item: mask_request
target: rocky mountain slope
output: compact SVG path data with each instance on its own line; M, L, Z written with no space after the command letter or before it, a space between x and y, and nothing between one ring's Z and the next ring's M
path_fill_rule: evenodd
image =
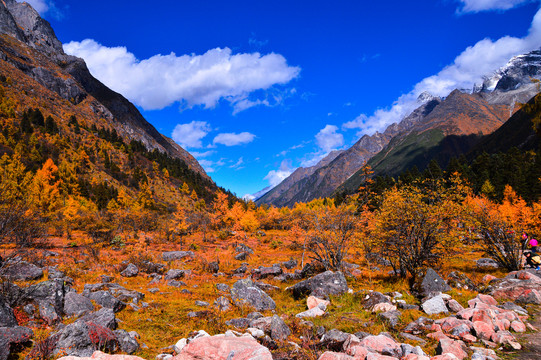
M537 50L526 54L513 57L506 65L494 73L486 77L482 84L474 88L471 95L455 90L444 100L435 98L424 92L419 98L420 107L398 123L390 125L382 134L366 135L330 163L322 166L308 177L287 179L279 186L281 196L264 196L258 202L292 207L296 201L309 201L318 197L331 196L337 188L351 192L359 186L360 178L360 167L367 162L379 174L396 175L414 165L422 170L434 158L444 165L453 156L469 151L479 140L483 134L488 134L495 130L517 110L520 106L539 92L539 85L531 80L541 78L541 51Z
M121 95L109 89L91 75L82 59L65 54L61 45L49 23L45 20L27 3L19 3L14 0L1 0L0 5L0 58L4 66L9 65L12 71L16 70L25 76L34 80L78 108L89 107L95 116L111 125L125 141L136 140L142 142L148 150L158 149L172 157L183 160L191 169L205 178L210 179L195 158L171 140L161 134L149 123L145 120L136 107Z

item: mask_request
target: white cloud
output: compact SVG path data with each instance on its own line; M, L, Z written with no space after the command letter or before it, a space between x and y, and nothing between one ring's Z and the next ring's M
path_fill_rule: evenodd
M507 10L515 7L524 3L533 2L533 0L457 0L464 5L459 11L464 13L467 12L475 12L495 10Z
M208 160L203 159L198 161L199 163L204 169L207 173L212 173L216 171L214 164L215 165L214 161Z
M201 140L211 131L211 127L207 122L201 121L192 121L191 123L183 124L177 124L172 133L172 139L180 145L185 148L202 148L203 146Z
M190 151L190 154L196 158L198 159L207 157L212 155L216 152L214 150L211 150L203 152Z
M344 139L342 134L338 133L338 127L334 125L326 125L323 129L322 128L316 136L315 136L317 144L323 152L327 153L344 145Z
M273 188L276 186L289 176L295 170L291 168L291 162L287 159L282 161L279 170L271 170L263 179L268 181L271 188Z
M244 163L243 157L240 157L236 163L228 167L239 170L245 168L242 166Z
M223 133L219 134L214 138L213 143L216 144L221 144L227 146L234 146L242 144L246 144L251 142L255 139L255 135L248 132L243 132L241 133Z
M112 89L124 95L131 101L147 110L160 109L177 102L188 108L198 105L203 105L207 108L213 108L222 98L231 103L237 112L255 105L265 105L264 100L250 99L256 90L267 90L278 84L286 84L298 76L301 68L288 65L286 60L282 55L273 53L262 55L256 52L250 53L233 54L229 48L220 48L212 49L201 55L184 55L178 56L174 53L167 55L155 55L148 59L140 60L124 47L106 47L91 39L87 39L80 42L71 42L64 45L65 53L84 58L92 74Z
M417 97L423 92L427 91L433 95L445 97L454 89L472 89L475 84L479 84L483 81L483 77L490 74L507 63L511 57L539 48L541 43L541 9L534 16L528 35L522 38L506 36L496 40L484 39L467 48L456 58L452 64L446 67L437 74L426 78L415 85L412 91L399 97L390 108L376 110L371 116L361 115L354 120L343 124L342 127L346 129L356 128L360 129L359 134L372 134L378 131L383 131L387 126L399 121L410 113L418 106Z

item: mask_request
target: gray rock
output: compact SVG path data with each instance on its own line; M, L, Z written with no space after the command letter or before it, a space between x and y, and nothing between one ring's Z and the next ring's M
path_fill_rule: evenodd
M417 293L418 293L420 297L425 297L431 293L438 292L445 292L451 290L450 286L446 283L444 279L436 273L433 269L429 268L423 278L421 284L416 284L415 289Z
M426 301L422 304L422 307L423 311L429 315L444 313L448 313L448 310L446 305L441 295L438 295Z
M339 272L326 271L313 277L298 283L287 289L292 291L295 300L305 296L310 295L320 298L328 298L328 295L340 295L348 291L348 287L347 282L343 274Z
M447 302L447 306L450 311L456 313L460 312L460 311L464 310L463 306L455 300L453 299L452 299Z
M408 324L404 330L405 333L410 333L416 335L422 334L423 333L428 330L434 321L434 320L425 317L421 317L416 320Z
M14 313L12 309L8 304L5 298L0 293L0 327L13 327L18 325L17 321L14 315Z
M74 292L69 292L65 295L64 302L64 313L69 316L81 316L90 313L94 310L94 306L88 298L81 295L73 291Z
M256 286L251 280L247 279L243 279L236 282L231 289L231 295L233 300L237 306L241 306L245 304L250 305L254 307L256 311L274 310L276 306L275 302L263 291Z
M447 279L448 284L452 287L459 289L462 289L476 291L478 290L476 284L468 277L463 273L455 271L454 271L449 274L449 275Z
M113 277L106 275L101 275L99 278L101 279L102 283L109 283L113 281L114 279Z
M512 310L516 312L516 313L520 315L527 316L529 315L527 310L520 306L512 302L507 302L503 304L498 306L499 307L506 310Z
M498 263L494 260L490 258L481 258L476 261L476 265L481 268L498 268L500 267Z
M263 317L263 315L259 312L253 312L249 313L246 317L249 319L253 320L258 319Z
M220 297L216 299L213 305L218 309L221 311L226 311L230 309L230 307L231 303L230 303L229 299L223 296L220 296Z
M169 280L167 283L168 286L179 288L179 287L186 286L186 283L185 283L181 281L173 280Z
M350 336L350 334L340 331L336 329L332 329L324 334L321 339L320 342L325 344L326 347L333 349L341 349L343 344Z
M207 267L209 272L214 274L219 272L220 268L219 263L219 261L214 261L216 262L210 262Z
M290 270L296 267L298 264L297 260L292 259L288 260L290 261L284 262L282 264L286 269Z
M246 273L248 269L247 264L242 264L241 267L237 268L234 272L236 274L242 274Z
M418 310L421 308L417 305L411 304L408 304L404 302L397 302L398 309L399 308L405 310Z
M254 251L248 246L242 243L241 243L236 247L236 251L237 253L241 253L243 252L249 254L253 254Z
M222 283L219 283L215 284L216 288L220 291L225 292L229 292L230 290L230 289L229 285Z
M134 277L138 275L139 271L138 267L135 265L130 263L120 274L124 277Z
M196 306L207 307L209 306L209 303L204 301L200 301L198 300L194 302L196 303L195 304Z
M91 356L96 349L100 348L101 351L112 352L117 351L119 347L119 343L111 329L99 325L89 321L79 320L74 323L67 325L55 335L57 342L52 355L57 356L61 354L71 356L87 357Z
M368 294L367 294L363 302L363 306L366 310L370 310L376 305L382 303L391 303L390 298L387 296L381 293L375 291Z
M254 269L252 272L255 278L260 279L282 275L283 271L279 265L277 264L274 265L270 267L265 267L261 266L257 269Z
M163 261L170 261L181 260L187 257L194 257L194 253L191 251L169 251L171 252L166 252L162 253L162 257Z
M176 269L170 269L165 275L165 280L177 280L185 277L187 274L186 270Z
M251 320L247 318L235 318L225 322L227 326L232 326L239 329L245 329L249 327L250 325Z
M140 346L135 337L132 337L126 330L118 329L120 330L115 330L114 333L119 343L120 349L124 352L131 355L132 354L139 350Z
M427 341L422 338L416 336L405 332L400 333L400 335L401 337L407 340L417 342L423 345L427 343Z
M116 313L122 310L126 307L126 303L123 302L114 297L109 291L102 290L91 293L88 296L89 299L94 301L98 304L105 308L112 309Z
M400 311L395 310L393 311L389 311L383 312L378 314L378 317L381 319L392 328L396 329L400 322L400 318L401 314Z
M141 268L140 270L145 273L150 274L162 274L165 270L166 266L165 264L155 263L147 260L143 260L140 264Z
M23 345L28 345L34 336L34 332L30 329L25 327L16 326L14 327L0 327L0 360L7 360L9 356L15 354L15 351Z
M261 317L250 321L250 327L253 328L259 329L265 332L266 333L270 333L271 325L272 321L272 317Z
M117 326L116 316L112 309L103 308L95 312L88 314L80 319L86 322L91 322L98 325L108 329L115 330Z
M60 271L56 266L49 266L48 269L48 279L51 280L58 279L62 279L66 276L64 272Z
M290 334L291 334L291 330L289 328L285 323L279 316L275 315L272 318L270 328L270 335L273 340L278 341L285 341Z
M17 261L16 263L10 264L2 270L1 276L9 280L14 281L24 281L35 280L40 279L43 275L43 270L35 265L24 261Z
M234 258L239 261L244 261L248 257L248 253L244 252L240 252L242 253L236 254Z

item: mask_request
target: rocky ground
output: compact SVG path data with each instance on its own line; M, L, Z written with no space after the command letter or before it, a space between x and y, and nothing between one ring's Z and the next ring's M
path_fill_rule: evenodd
M411 293L401 287L384 293L367 289L352 288L351 284L360 274L355 265L347 265L345 272L318 271L316 267L307 264L301 270L295 260L255 267L242 262L254 252L249 246L241 244L235 249L240 266L226 274L220 272L220 263L206 263L205 268L213 274L211 286L215 296L197 299L193 292L203 285L193 270L178 267L195 256L194 251L168 251L161 253L161 261L132 264L124 261L114 274L102 275L77 290L74 280L54 266L40 267L19 258L3 267L3 281L0 293L0 360L15 359L21 352L29 359L61 358L66 359L87 358L136 360L141 358L109 353L140 354L146 345L140 335L117 318L124 313L149 314L157 308L148 296L191 296L194 310L181 314L181 318L201 326L185 337L178 339L150 357L161 360L174 359L278 359L443 360L465 359L494 360L502 356L520 359L538 359L541 352L539 309L541 302L541 272L529 271L511 272L499 278L486 274L481 282L474 282L466 274L451 272L445 280L434 270L428 268L421 282L413 285ZM137 279L148 283L143 290L134 290L120 284L120 279ZM490 260L480 260L478 264L490 267ZM350 312L338 312L344 306L352 307ZM349 326L343 326L343 318L350 320ZM301 301L306 308L296 310ZM467 295L454 298L450 293ZM220 320L220 328L211 325ZM190 291L186 282L193 284Z

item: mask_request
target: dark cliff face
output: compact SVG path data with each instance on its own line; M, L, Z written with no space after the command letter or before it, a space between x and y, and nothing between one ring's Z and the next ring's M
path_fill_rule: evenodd
M135 106L122 96L107 87L91 75L85 63L82 59L65 54L61 44L49 23L40 17L38 13L29 5L25 3L19 3L14 0L0 0L0 33L7 37L0 37L0 59L8 62L50 90L74 104L78 104L89 97L96 100L93 106L94 112L107 121L127 140L139 140L150 150L156 149L186 162L190 168L208 179L208 176L195 158L170 139L159 133L151 124L147 122ZM16 47L12 42L14 39L20 42Z

